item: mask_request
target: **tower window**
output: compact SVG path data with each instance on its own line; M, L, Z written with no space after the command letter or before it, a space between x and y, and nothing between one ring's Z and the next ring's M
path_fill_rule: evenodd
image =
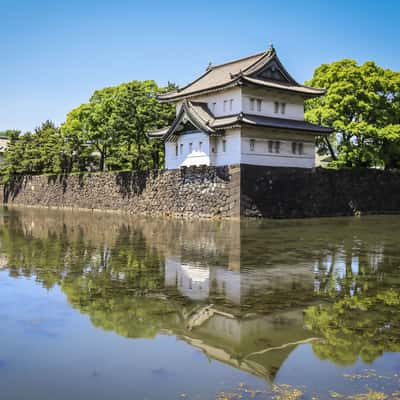
M304 147L303 143L299 142L301 143L292 142L292 153L295 154L303 155L304 153Z
M254 151L255 149L255 141L254 139L250 139L250 151Z
M227 110L227 108L228 100L224 100L223 105L223 111L226 112Z
M193 147L193 143L189 143L189 153L192 153Z
M180 144L180 154L182 157L183 153L183 144Z
M273 141L271 140L269 141L268 142L268 151L269 153L273 153Z
M175 154L177 158L178 156L179 152L178 154L179 150L178 144L176 144L175 149Z
M255 109L255 99L253 98L251 98L249 99L250 103L250 111L254 111Z
M225 152L226 152L226 140L222 140L222 151Z
M257 99L256 101L257 105L257 111L260 112L261 112L262 108L262 101L261 99Z
M212 112L215 113L216 109L216 104L218 103L214 102L212 104Z
M200 140L199 145L199 152L202 152L202 146L203 144Z
M280 143L281 142L277 141L275 143L275 153L280 153Z
M279 113L279 102L274 102L274 113Z
M286 108L286 103L281 103L281 114L285 114Z
M232 111L233 109L233 105L234 99L230 99L229 102L229 110Z

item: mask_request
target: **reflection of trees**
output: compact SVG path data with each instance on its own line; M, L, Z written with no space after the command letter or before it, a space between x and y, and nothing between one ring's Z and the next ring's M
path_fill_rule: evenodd
M263 365L270 370L271 348L319 334L325 341L313 343L314 352L320 357L344 364L353 363L360 355L364 361L372 361L384 351L399 351L399 297L391 288L399 284L397 251L400 229L398 225L378 224L371 232L371 224L363 221L322 223L310 222L244 222L237 232L237 226L223 222L163 220L136 220L123 216L83 213L57 213L46 210L17 210L0 220L1 251L5 257L11 275L33 277L47 288L59 284L72 306L89 315L94 325L127 337L150 337L165 331L181 335L215 357L222 351L221 360L232 363L243 359L249 351L254 357L246 361L250 365L258 356L256 369ZM197 311L205 306L180 295L176 287L165 287L165 259L178 254L180 264L197 265L210 272L210 292L205 297L206 304L214 304L213 316L209 318ZM267 324L266 319L275 316L279 321L287 310L297 310L294 330L286 319L281 323ZM307 308L304 321L315 333L305 332L302 326L301 309ZM274 364L277 368L286 356L280 351ZM186 328L189 321L201 321L190 331ZM236 302L229 300L229 290L235 294ZM324 306L309 306L324 300ZM238 277L237 284L232 279L233 273ZM226 268L231 261L233 269ZM227 340L232 331L232 341ZM271 339L271 331L277 338Z
M400 352L400 294L392 289L387 289L374 294L358 294L352 297L348 296L329 305L323 306L312 306L307 309L305 315L305 323L312 330L321 334L324 340L313 344L314 351L321 359L329 359L339 364L348 365L355 363L359 356L365 362L371 363L384 352Z
M11 276L33 277L45 287L50 288L57 284L61 287L71 305L84 313L89 315L93 324L106 330L110 330L127 337L150 337L165 329L171 329L182 323L182 313L188 312L184 302L168 299L164 293L164 266L160 255L147 245L141 228L119 222L117 228L110 226L112 232L105 235L100 232L107 227L97 225L89 218L94 226L93 232L88 231L90 224L56 220L56 224L41 224L40 219L35 219L29 224L30 219L19 218L17 213L13 218L5 218L4 223L0 230L1 250L7 261L7 268Z

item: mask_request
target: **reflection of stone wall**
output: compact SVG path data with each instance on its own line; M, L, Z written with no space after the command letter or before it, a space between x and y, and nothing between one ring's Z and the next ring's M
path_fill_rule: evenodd
M241 164L241 216L284 218L313 217L351 215L362 213L400 213L400 172L368 169L358 170L329 170L319 169L313 170L290 168L270 168L246 165Z
M177 170L162 171L138 174L134 173L112 173L60 176L56 177L41 176L25 177L5 186L3 201L8 204L36 206L44 206L115 210L121 210L141 214L147 214L216 217L229 217L236 206L231 201L231 175L229 167L191 167Z

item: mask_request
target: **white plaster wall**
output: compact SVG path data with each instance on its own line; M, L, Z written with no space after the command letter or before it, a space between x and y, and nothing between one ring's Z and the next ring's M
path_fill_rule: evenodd
M221 137L210 137L202 132L194 132L181 135L176 142L166 142L165 147L165 163L167 169L176 169L182 166L203 165L211 165L218 166L231 165L240 163L265 166L311 168L315 167L315 144L313 135L293 133L288 132L282 133L273 130L269 131L257 129L241 129L237 128L226 131L225 135ZM269 153L268 140L280 141L280 153ZM303 143L303 154L292 154L292 141ZM253 152L250 148L250 139L255 141L255 146ZM226 152L223 151L223 140L226 140ZM199 150L199 142L202 142L202 151ZM192 143L192 151L189 152L190 143ZM178 156L176 156L176 144L178 148Z
M257 89L243 88L242 101L242 108L244 113L280 118L299 120L304 120L304 99L300 96L297 95L283 94L277 91L268 89ZM257 107L255 103L254 111L250 109L250 98L261 99L262 103L261 112L257 111ZM286 103L285 112L284 114L274 112L275 107L274 102Z
M234 88L205 95L193 97L190 100L207 103L210 110L217 117L236 114L241 112L272 117L299 120L304 120L304 100L301 96L294 94L282 93L273 89L264 88L262 89L259 88L255 89L246 87L240 88ZM254 111L250 109L250 98L262 99L262 107L260 112L257 110L256 103ZM285 103L286 105L284 114L274 112L276 101L280 103ZM178 113L182 105L182 101L176 103L176 112ZM233 98L232 109L230 109L229 100ZM224 112L224 100L228 101L226 109ZM215 103L215 110L213 110L213 103Z
M260 138L256 136L251 136L251 132L246 132L245 134L250 136L242 136L241 141L241 163L246 164L266 166L283 167L314 168L315 164L315 146L314 141L299 140L295 133L292 140L276 138ZM269 139L275 141L279 140L280 144L280 153L269 153L268 143ZM294 141L303 143L303 154L301 155L292 153L292 142ZM254 141L254 150L251 150L250 143L252 138Z
M230 115L240 113L242 110L241 88L233 88L223 91L217 92L202 96L195 97L190 100L194 100L192 101L206 102L209 108L213 114L217 117L226 115ZM228 100L227 106L224 112L224 100ZM233 99L232 108L231 110L230 108L229 100ZM213 109L213 103L216 103L214 112Z
M224 136L220 137L211 138L210 141L211 145L210 146L211 151L210 156L211 165L220 166L227 165L231 165L240 163L241 155L241 138L240 129L235 129L227 130ZM223 143L224 139L226 143L225 147L226 151L223 151ZM211 150L214 149L214 152Z
M203 132L198 131L181 135L176 142L165 142L165 165L166 169L176 169L182 166L201 165L210 165L210 159L209 154L210 150L209 145L209 136ZM178 156L176 156L176 144L178 147ZM188 151L192 142L192 152ZM202 142L202 149L200 152L200 142Z
M241 151L241 138L239 129L226 130L226 134L222 137L211 137L202 132L194 132L181 135L176 142L165 142L165 165L166 169L176 169L182 166L205 165L210 165L219 166L236 164L240 163ZM226 140L226 152L223 151L223 140ZM202 142L202 151L199 150L199 142ZM192 142L192 152L189 152L190 144ZM178 147L178 156L176 156L176 144Z

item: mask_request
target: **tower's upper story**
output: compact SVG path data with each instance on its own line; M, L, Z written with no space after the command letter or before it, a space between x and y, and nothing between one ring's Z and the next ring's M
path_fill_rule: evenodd
M275 49L271 46L267 51L219 65L209 65L206 71L197 79L183 87L159 96L160 102L173 102L177 104L177 114L184 102L190 102L206 104L209 111L216 118L227 116L246 114L257 116L300 121L304 121L304 101L309 98L323 95L326 90L317 88L308 87L300 84L288 73L277 56Z

